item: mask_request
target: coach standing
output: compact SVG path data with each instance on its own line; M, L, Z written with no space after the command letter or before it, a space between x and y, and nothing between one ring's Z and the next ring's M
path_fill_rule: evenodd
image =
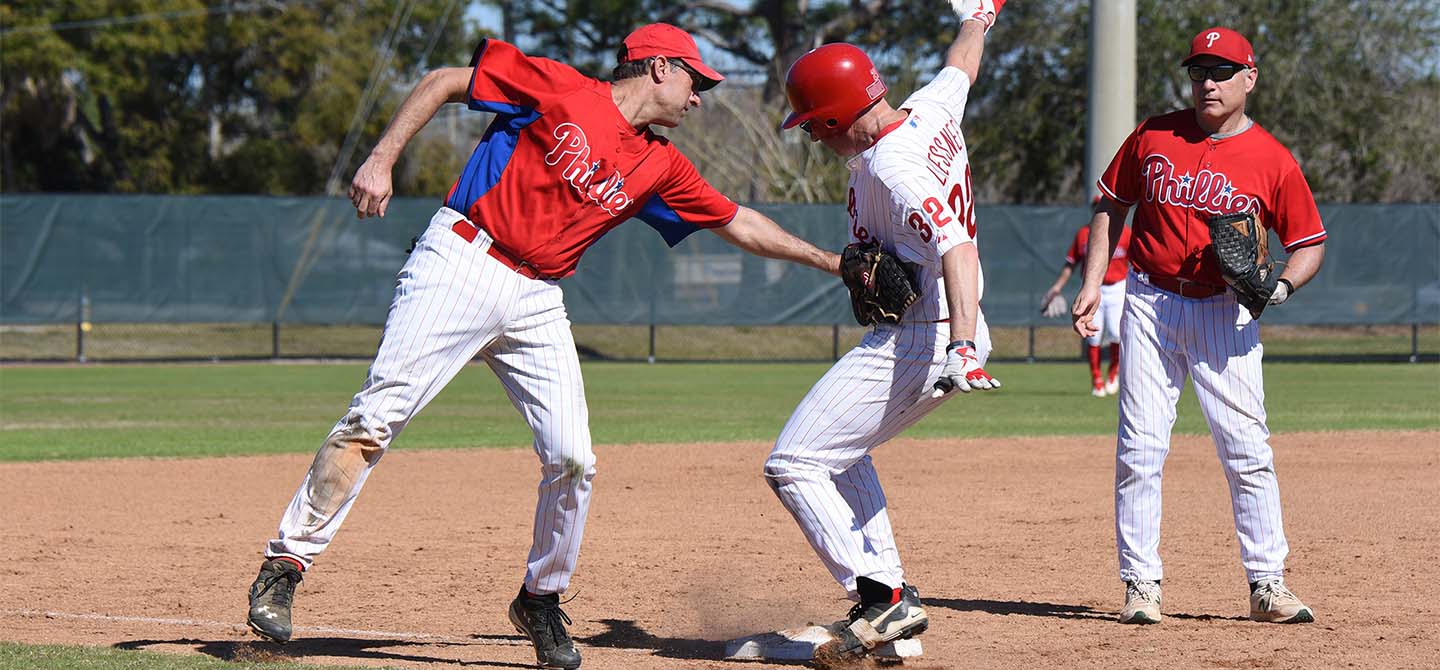
M1120 574L1127 587L1121 623L1159 623L1162 570L1159 552L1162 472L1182 387L1189 375L1227 477L1243 566L1250 585L1250 619L1288 624L1313 621L1313 613L1286 587L1283 578L1288 549L1265 414L1259 324L1227 288L1211 250L1208 217L1249 211L1272 226L1291 258L1268 302L1279 305L1312 278L1322 264L1326 234L1304 175L1286 148L1245 114L1246 99L1259 79L1251 44L1242 34L1216 26L1197 33L1182 64L1190 80L1194 107L1147 119L1127 139L1097 184L1105 196L1093 218L1083 287L1071 311L1077 333L1085 337L1098 331L1094 318L1107 263L1128 209L1136 205L1130 253L1133 269L1127 284L1121 339L1126 358L1121 370L1116 471L1116 527Z
M559 62L525 55L513 45L494 39L481 42L469 67L435 69L418 83L354 178L350 195L359 217L384 215L392 193L390 169L411 138L448 101L496 116L401 271L376 357L359 392L321 447L265 551L266 560L250 591L249 626L263 637L282 643L291 637L292 596L301 574L330 543L374 466L404 427L469 362L478 355L495 373L531 429L541 466L532 542L522 586L508 609L511 623L533 642L540 666L576 669L582 660L564 625L570 621L558 605L577 563L595 469L579 362L558 280L573 274L582 254L605 233L634 216L657 230L671 246L703 227L745 251L838 273L838 257L792 236L757 211L738 206L710 186L672 143L650 131L650 125L675 127L723 77L702 61L692 36L673 26L653 23L635 30L623 41L611 83L594 80Z

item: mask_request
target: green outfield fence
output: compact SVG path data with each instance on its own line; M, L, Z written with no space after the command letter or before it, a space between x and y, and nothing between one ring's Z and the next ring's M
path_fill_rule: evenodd
M395 199L385 219L357 221L347 201L329 198L8 194L0 196L0 361L86 361L306 358L367 358L372 355L406 250L439 204L435 199ZM632 220L603 237L562 285L583 357L627 360L826 360L849 348L858 336L839 280L814 270L745 254L705 231L669 250L647 225ZM1267 356L1380 360L1419 360L1440 357L1440 208L1438 204L1321 205L1329 236L1325 269L1287 304L1265 314ZM1040 297L1056 276L1074 232L1089 219L1085 207L982 206L977 209L986 286L983 310L997 333L997 357L1019 359L1070 358L1078 349L1067 323L1045 319L1037 312ZM840 205L756 205L792 232L822 247L837 249L846 242L845 212ZM1066 295L1073 297L1079 279L1071 279Z

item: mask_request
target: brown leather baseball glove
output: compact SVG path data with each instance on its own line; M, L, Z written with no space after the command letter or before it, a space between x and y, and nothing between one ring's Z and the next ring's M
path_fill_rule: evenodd
M1212 216L1207 220L1212 240L1212 250L1219 265L1222 277L1236 294L1237 301L1249 311L1253 318L1258 319L1274 293L1279 275L1268 253L1268 233L1252 211Z
M876 323L898 323L905 310L919 298L917 283L909 268L893 255L883 250L876 241L866 243L852 243L843 250L841 256L841 276L850 294L853 314L859 325L870 325Z

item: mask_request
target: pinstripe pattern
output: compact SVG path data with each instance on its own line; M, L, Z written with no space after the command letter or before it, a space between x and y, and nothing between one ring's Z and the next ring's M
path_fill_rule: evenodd
M881 240L882 246L913 266L922 289L920 299L906 312L905 320L920 322L948 319L940 257L956 246L974 240L966 227L974 225L971 187L968 168L968 153L959 127L970 85L967 75L955 68L945 68L928 84L915 92L900 106L910 112L907 120L864 152L846 162L851 171L850 190L855 204L851 212L851 241ZM925 210L923 203L933 197L940 206L937 210ZM984 279L982 271L977 283L983 299ZM910 224L916 220L923 229Z
M558 284L525 278L488 256L485 234L470 244L449 229L462 215L443 207L435 214L400 274L377 355L350 407L331 432L361 431L373 438L383 453L405 427L477 354L488 363L535 434L534 447L542 465L534 535L525 584L533 594L563 592L576 563L595 469L579 363ZM279 536L268 544L266 556L291 555L309 567L337 532L378 458L360 473L337 512L328 515L309 498L313 467L289 504L280 524ZM577 471L584 473L576 481L570 475Z
M1243 566L1250 581L1282 576L1288 545L1284 536L1277 483L1265 414L1259 326L1228 292L1206 299L1188 299L1151 286L1142 273L1130 273L1121 328L1123 349L1116 473L1116 535L1122 581L1162 579L1159 549L1161 515L1161 475L1176 414L1176 405L1187 376L1192 379L1199 404L1209 426L1229 487Z
M904 577L882 489L868 452L904 431L951 396L931 399L928 392L943 366L949 331L943 324L902 324L875 327L816 383L786 423L764 467L765 476L827 568L852 598L856 596L855 578L865 576L896 587ZM977 328L977 349L983 366L990 350L989 331L982 319Z
M970 84L968 77L957 68L945 68L927 85L910 96L901 108L910 111L905 121L849 162L848 208L851 241L875 241L913 266L922 296L907 310L900 325L878 325L817 382L789 418L764 466L765 477L834 578L857 600L856 578L864 576L898 589L905 579L882 488L868 453L915 423L950 396L932 400L929 391L943 368L950 333L946 300L940 257L955 246L974 241L968 156L959 128ZM982 367L992 345L983 314L977 314L976 349ZM977 282L983 294L983 273Z

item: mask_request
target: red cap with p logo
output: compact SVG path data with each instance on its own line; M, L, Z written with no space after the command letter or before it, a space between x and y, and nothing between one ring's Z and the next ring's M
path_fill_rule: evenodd
M1201 31L1192 39L1190 53L1181 63L1187 65L1198 57L1207 55L1217 57L1236 64L1248 67L1255 67L1254 51L1249 41L1237 31L1222 27L1212 27Z

